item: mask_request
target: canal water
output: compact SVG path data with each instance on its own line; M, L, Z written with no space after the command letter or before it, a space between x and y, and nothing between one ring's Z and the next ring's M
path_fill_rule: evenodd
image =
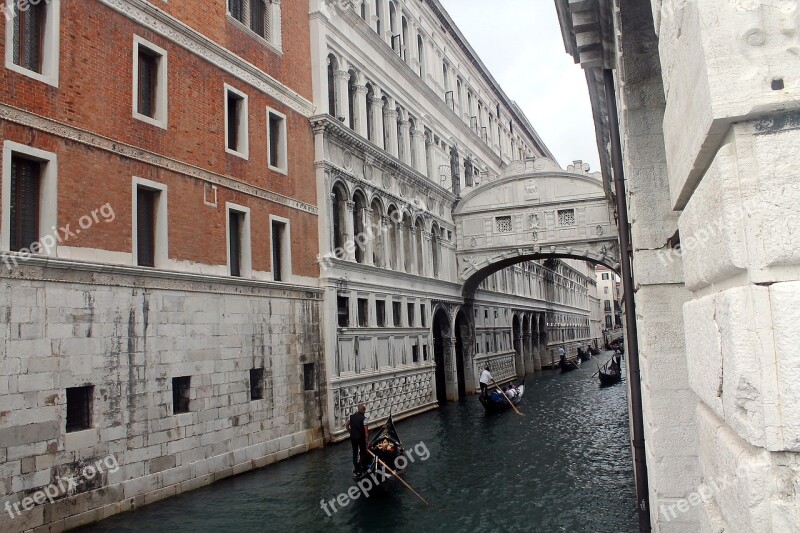
M350 444L346 442L298 456L260 470L245 474L97 523L84 531L256 532L265 531L312 532L481 532L485 531L586 532L635 532L635 498L629 441L625 382L602 390L593 375L600 357L567 374L549 370L527 378L525 396L519 406L522 417L510 411L487 416L475 395L395 425L407 449L416 448L415 460L403 478L429 502L428 507L397 482L360 497L327 516L319 501L333 499L353 486Z

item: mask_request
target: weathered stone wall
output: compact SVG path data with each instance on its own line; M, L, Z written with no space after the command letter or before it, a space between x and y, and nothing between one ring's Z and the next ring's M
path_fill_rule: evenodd
M696 509L702 531L797 531L800 517L800 368L797 346L800 264L800 189L795 162L800 145L798 82L800 71L796 58L797 2L665 2L658 16L659 46L666 98L664 129L672 207L680 212L681 261L689 297L683 308L689 383L701 401L696 413L701 483L717 487Z
M132 269L30 260L12 273L1 271L0 314L4 316L0 357L0 506L18 503L19 515L6 507L0 515L1 531L20 531L50 523L55 530L73 527L184 492L322 445L325 377L319 334L320 296L316 289L155 271L148 276ZM66 387L94 385L91 429L65 433ZM21 506L24 499L70 475L79 482L49 503ZM191 376L189 413L173 415L172 377ZM264 399L250 401L249 370L265 368ZM314 390L304 391L304 363L315 363ZM102 471L90 480L81 469L104 459Z

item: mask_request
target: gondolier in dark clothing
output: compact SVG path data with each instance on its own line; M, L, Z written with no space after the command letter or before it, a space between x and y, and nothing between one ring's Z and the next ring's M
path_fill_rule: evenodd
M359 404L356 413L351 415L346 425L346 429L349 431L353 454L354 473L361 473L368 463L367 441L368 437L368 426L365 420L365 414L366 408L364 404Z

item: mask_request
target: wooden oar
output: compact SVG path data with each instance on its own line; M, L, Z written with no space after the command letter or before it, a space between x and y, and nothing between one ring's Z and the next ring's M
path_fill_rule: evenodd
M492 380L495 386L508 402L516 413L517 414L521 416L525 416L520 412L519 412L513 403L508 397L504 391L500 388L494 380Z
M396 478L399 480L421 500L428 506L428 502L407 483L395 472L370 450L366 450L386 469Z

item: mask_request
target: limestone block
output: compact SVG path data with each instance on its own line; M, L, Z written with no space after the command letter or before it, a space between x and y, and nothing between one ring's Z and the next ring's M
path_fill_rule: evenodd
M711 295L687 302L684 306L684 323L688 325L685 329L686 339L685 343L690 385L701 401L715 411L720 417L724 416L722 403L723 381L721 335L716 319L716 295Z
M800 451L800 349L798 345L798 324L800 324L800 282L789 282L770 285L769 290L772 307L772 317L774 330L775 355L777 386L779 390L778 407L780 414L780 431L783 436L783 449Z
M799 104L800 71L796 67L796 25L792 3L786 3L789 9L780 9L771 2L673 2L673 9L663 10L659 47L666 99L664 125L671 194L675 208L681 208L700 179L723 135L731 123L752 115L797 108ZM772 90L772 82L781 79L785 89Z
M687 289L695 290L735 275L747 269L746 261L743 218L744 214L739 193L735 149L733 139L731 135L721 147L680 217L680 230L681 248L675 252L682 257Z

